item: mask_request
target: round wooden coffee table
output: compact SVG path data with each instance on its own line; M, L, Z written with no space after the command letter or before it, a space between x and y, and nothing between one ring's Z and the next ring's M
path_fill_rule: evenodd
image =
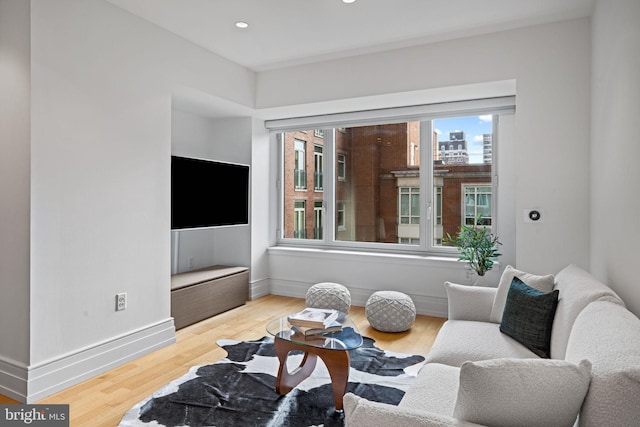
M267 332L274 336L274 344L276 353L279 360L279 367L275 391L283 395L287 393L310 375L316 367L317 357L320 357L326 366L331 378L336 410L343 410L343 397L345 393L348 381L350 362L349 351L358 348L362 345L363 340L356 327L346 314L341 313L338 320L342 325L342 331L310 337L305 337L294 326L289 323L287 316L273 320L266 325ZM300 365L290 372L287 367L287 359L290 352L298 349L304 354Z

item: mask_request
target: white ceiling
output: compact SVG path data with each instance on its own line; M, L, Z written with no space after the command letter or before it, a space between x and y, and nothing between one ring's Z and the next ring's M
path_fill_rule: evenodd
M111 3L162 27L198 45L234 62L256 71L390 49L537 24L589 16L595 0L357 0L352 4L345 4L340 0L106 0ZM251 26L243 31L234 26L236 21L246 21Z

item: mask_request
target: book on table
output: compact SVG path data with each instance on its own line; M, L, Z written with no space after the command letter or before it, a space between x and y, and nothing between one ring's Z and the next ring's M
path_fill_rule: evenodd
M297 331L291 335L291 340L300 342L309 343L318 346L322 346L326 345L328 338L323 335L310 335L308 336L301 332Z
M294 330L296 334L300 334L306 337L310 337L320 335L333 333L342 331L342 326L339 322L335 321L325 327L317 328L312 328L292 325Z
M319 328L324 329L331 325L335 322L339 314L337 310L327 309L308 308L298 313L293 314L288 317L289 323L294 326L306 328Z

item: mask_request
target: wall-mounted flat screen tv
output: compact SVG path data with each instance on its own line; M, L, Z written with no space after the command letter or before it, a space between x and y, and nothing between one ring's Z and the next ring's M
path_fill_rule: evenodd
M171 229L175 230L249 224L249 166L247 165L175 156L171 157Z

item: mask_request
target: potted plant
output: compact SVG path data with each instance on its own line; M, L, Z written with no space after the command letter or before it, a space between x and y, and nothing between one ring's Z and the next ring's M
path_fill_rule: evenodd
M498 251L498 245L501 245L497 236L491 233L486 226L480 225L476 225L472 226L462 225L457 235L453 238L448 232L444 241L460 249L459 260L466 261L481 279L493 266L498 257L501 255ZM480 215L476 220L476 224L483 224Z

